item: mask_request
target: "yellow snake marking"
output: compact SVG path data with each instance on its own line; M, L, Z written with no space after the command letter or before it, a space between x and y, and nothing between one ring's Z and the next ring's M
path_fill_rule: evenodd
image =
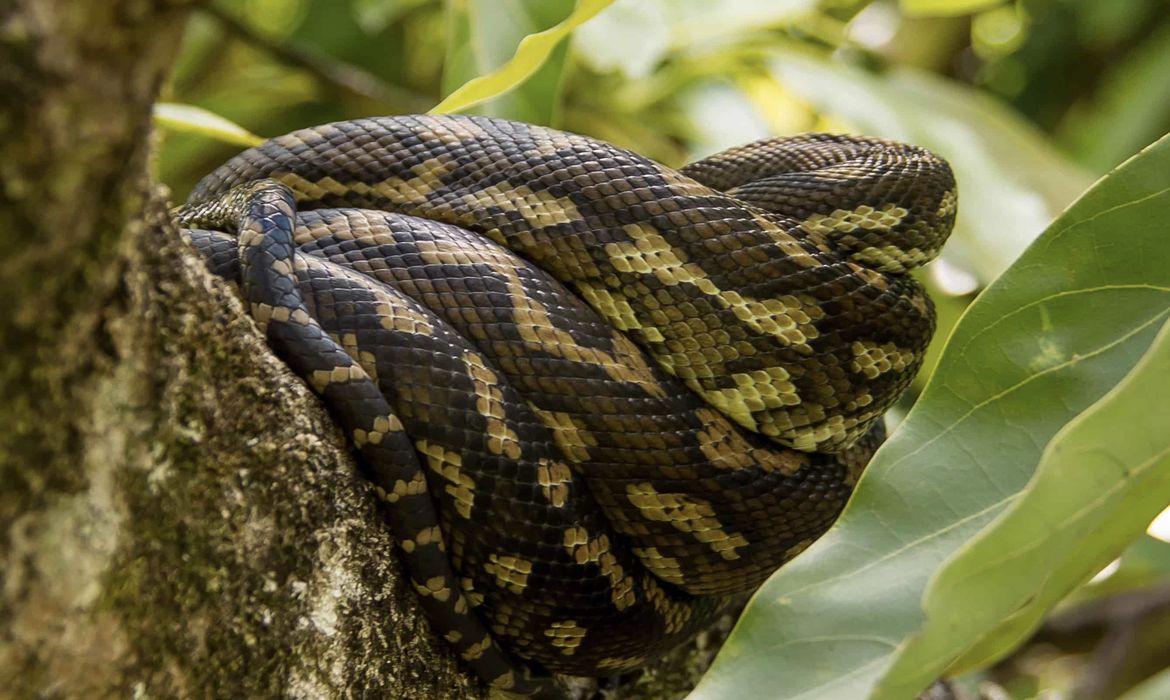
M812 417L811 422L822 421L814 427L807 426L795 432L792 441L792 445L794 449L805 451L815 451L818 445L828 442L841 442L850 434L850 429L861 422L856 418L846 418L840 415L834 415L826 416L820 406L810 405L809 413Z
M378 381L375 355L371 352L362 350L358 343L356 333L344 333L340 336L330 333L329 335L354 361L358 363L376 385Z
M628 339L616 332L611 336L614 354L580 345L572 335L556 326L544 305L530 296L515 268L515 260L498 250L485 247L476 247L473 251L454 242L418 240L415 244L423 261L436 264L484 264L503 280L508 289L515 327L522 340L534 349L576 363L602 367L611 378L617 381L638 384L652 396L664 396L664 391L652 374L641 351Z
M438 525L420 530L413 539L409 539L403 540L400 544L405 551L411 552L418 546L424 546L432 544L437 545L440 551L444 551L443 539Z
M918 248L900 248L893 245L860 247L865 242L850 235L841 236L841 244L857 249L850 258L883 272L904 272L909 269L920 266L935 257L934 252L925 252Z
M359 182L340 182L328 176L318 180L309 180L294 173L282 173L275 178L296 193L298 200L309 200L320 201L329 195L342 196L355 194L385 199L395 205L415 205L425 203L432 193L443 186L443 180L457 165L448 155L440 155L421 162L410 170L416 175L410 178L392 177L374 184Z
M459 642L462 638L462 633L457 630L448 630L443 636L445 640L449 643L454 644Z
M957 210L957 193L953 190L948 190L940 199L936 212L936 216L941 219L944 219L954 215Z
M478 642L471 645L461 653L461 657L467 661L478 659L491 647L492 643L490 636L486 635Z
M753 220L773 241L776 245L785 255L788 260L804 268L815 268L822 264L808 252L798 239L764 213L757 211L752 214ZM814 239L805 241L813 244L822 251L828 251L832 249L825 243Z
M352 381L358 381L369 380L361 366L355 365L337 366L329 370L316 370L309 376L309 382L317 392L322 392L329 384L340 384Z
M433 332L433 328L429 319L424 315L400 303L389 295L379 291L377 295L385 300L377 303L375 311L379 317L379 323L385 330L409 333L416 335L430 336Z
M271 262L270 266L272 270L289 279L296 280L293 276L294 266L290 260L286 259L279 259Z
M568 499L572 478L572 474L567 464L541 457L538 462L537 475L543 496L555 507L560 508L564 506Z
M757 449L750 445L740 432L732 426L722 414L708 408L700 408L695 411L696 416L703 422L704 426L699 432L699 448L715 467L726 469L738 469L759 467L767 471L775 471L787 475L796 474L805 464L805 458L789 450L779 449Z
M574 139L566 134L558 132L551 132L547 134L541 134L536 141L535 153L544 156L549 163L556 163L559 159L558 151L563 150L571 150L575 148L576 144Z
M573 655L588 631L584 628L580 627L575 620L566 620L558 622L554 622L544 631L544 635L550 638L550 643L561 650L562 655Z
M445 585L446 579L442 576L436 576L429 579L424 583L413 582L414 589L421 595L427 597L432 597L441 602L446 602L451 596L453 591Z
M825 407L816 403L806 402L797 408L797 412L792 415L775 411L764 414L767 421L759 426L759 432L773 436L783 436L789 440L792 448L804 452L816 451L819 445L829 442L845 447L852 442L846 442L852 428L862 423L867 416L857 416L845 417L841 415L827 413ZM792 420L794 414L802 421L798 424Z
M441 116L425 115L419 115L412 118L422 127L414 129L415 134L423 141L433 141L449 145L456 145L468 141L484 138L489 136L487 131L472 122L464 120L452 120Z
M601 669L622 670L633 669L641 666L645 664L647 660L645 656L630 656L628 657L603 657L597 663L597 668Z
M552 431L554 440L565 457L572 462L580 463L589 461L591 457L587 448L598 444L596 437L581 425L570 415L563 412L545 411L530 403L530 407L542 423Z
M777 366L745 373L734 373L728 376L737 386L724 389L707 389L702 391L704 398L713 406L736 422L768 435L782 435L784 430L779 427L787 418L784 414L777 416L772 409L801 406L802 402L785 369ZM757 412L765 414L756 417Z
M899 348L894 342L888 342L880 345L872 341L854 341L850 347L854 357L850 364L852 371L863 374L867 379L874 379L883 373L891 371L901 372L914 363L917 358L916 353Z
M859 229L878 232L889 232L899 225L909 212L904 208L894 203L888 203L878 208L868 205L861 205L850 211L838 209L829 214L814 214L800 223L801 227L810 232L825 235L830 235L837 232L850 233Z
M380 444L388 433L403 431L404 427L398 418L394 415L376 417L370 430L355 429L353 433L354 444L359 448L365 444Z
M454 498L456 511L463 517L469 519L475 496L476 484L471 477L462 472L462 457L460 453L449 450L440 445L429 443L425 438L415 442L417 450L425 456L430 470L447 480L444 490Z
M483 604L485 597L483 593L475 590L474 580L468 577L462 577L460 580L463 592L463 597L470 601L471 605L475 607L479 607Z
M602 534L592 539L584 528L575 527L567 529L564 535L564 545L570 554L578 564L595 563L610 583L612 601L618 610L625 610L637 601L633 590L634 582L631 576L627 575L612 552L612 546L607 534Z
M383 500L389 503L395 503L405 496L412 496L425 494L427 491L427 483L425 477L421 472L417 472L412 476L410 481L396 480L392 491L388 493L376 485L373 487L376 495Z
M683 252L675 248L658 232L647 224L633 224L622 227L631 241L606 243L605 250L617 271L652 275L665 285L691 284L705 294L716 298L722 306L731 310L736 317L758 333L772 336L785 346L802 346L819 335L813 322L825 316L823 310L814 302L791 295L760 300L748 299L734 290L726 291L719 288L701 267L682 258ZM697 375L685 370L691 366L704 367L709 363L699 351L680 348L671 353L674 370L679 378L688 379ZM651 325L662 326L676 325L666 312L649 312ZM609 318L605 304L595 310ZM798 252L815 263L802 249ZM779 226L770 224L779 231Z
M682 630L689 621L693 613L692 607L682 602L674 600L661 588L653 577L642 577L640 581L645 595L659 616L665 623L666 633L674 634Z
M734 560L740 556L736 549L747 546L748 542L742 535L728 533L716 516L710 503L692 496L680 493L659 493L649 481L633 484L628 484L626 488L628 500L648 519L657 522L667 522L680 531L688 533L727 560Z
M535 190L523 185L513 185L506 183L499 183L483 187L472 193L463 196L462 201L472 211L481 211L495 207L507 212L517 212L534 230L562 224L570 224L581 220L581 216L575 205L569 199L555 196L545 190Z
M532 562L515 556L507 555L498 555L493 553L489 555L489 562L484 564L485 571L496 579L497 584L513 593L518 594L522 593L527 586L528 578L532 571Z
M606 289L597 285L578 283L576 288L586 302L603 316L618 330L641 330L644 338L651 342L662 342L665 338L658 329L652 326L648 327L643 327L631 305L626 300L616 296Z
M259 243L265 237L263 227L259 222L251 221L248 225L239 229L237 236L240 248L249 248Z
M656 547L633 547L632 551L655 576L669 583L682 586L685 582L685 577L678 559L661 554Z
M271 321L284 322L290 322L305 326L312 324L312 319L304 309L297 308L295 309L283 306L276 306L265 303L252 303L251 309L254 320L262 333L267 331L267 327Z
M300 247L324 237L335 237L340 240L353 240L359 237L354 230L348 227L340 227L336 232L330 229L326 222L320 221L309 223L302 221L298 221L294 233L293 239L295 246Z
M466 375L472 380L477 412L486 419L487 427L487 446L490 452L497 455L502 455L514 460L521 457L521 447L518 435L507 425L507 412L498 376L478 353L466 351L461 357Z

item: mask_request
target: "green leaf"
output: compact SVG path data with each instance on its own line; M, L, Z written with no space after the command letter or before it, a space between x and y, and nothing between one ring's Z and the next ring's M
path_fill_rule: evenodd
M1166 669L1144 681L1124 694L1117 700L1164 700L1170 696L1170 669Z
M948 159L958 177L960 198L957 227L946 252L947 259L976 273L983 282L989 282L1005 269L1049 223L1091 183L1087 175L1055 150L1041 133L1000 102L969 87L922 72L897 67L877 73L796 50L775 52L771 65L772 74L788 89L822 112L842 120L861 132L904 141L929 148Z
M442 86L444 93L449 93L478 76L487 74L504 64L514 53L518 44L527 36L554 27L571 14L575 0L448 0L446 16L448 38ZM539 124L550 124L554 119L569 42L559 42L536 71L515 88L467 111Z
M432 109L430 113L448 113L464 110L510 91L532 76L549 57L560 42L578 26L593 17L612 2L612 0L577 0L575 7L568 17L549 29L525 36L519 43L513 56L499 68L488 74L473 78L452 92L439 104ZM467 29L469 35L460 37L458 27L448 43L457 45L460 39L468 40L473 27ZM513 8L524 7L522 3L512 3ZM473 3L475 0L458 0L462 3ZM531 10L537 3L533 3L527 7ZM485 13L480 17L485 17L493 13Z
M152 117L158 125L165 129L208 137L230 144L250 147L261 143L263 139L229 120L204 109L191 105L171 103L155 103Z
M1004 0L900 0L900 7L905 14L918 17L927 16L954 16L974 13L1003 4Z
M901 698L913 695L953 664L957 671L989 664L1026 639L1061 598L1101 569L1144 532L1150 521L1170 502L1170 431L1165 423L1170 407L1170 324L1165 324L1155 343L1130 374L1106 396L1068 424L1049 443L1031 482L1002 517L973 540L936 575L927 590L925 627L903 646L877 697Z
M871 463L837 525L805 553L776 573L756 594L715 663L691 697L695 700L767 698L870 698L914 635L921 634L924 625L945 624L925 617L922 604L929 583L952 557L1013 503L1030 498L1021 495L1040 462L1045 447L1061 429L1112 390L1139 362L1170 314L1170 267L1167 263L1165 222L1170 215L1170 141L1168 137L1143 152L1093 187L1059 219L1010 268L970 306L951 337L933 377L916 406ZM1082 575L1070 565L1051 575L1067 582ZM1166 380L1155 377L1162 414L1166 415ZM1127 460L1131 456L1116 433L1104 437ZM1102 552L1115 546L1095 537L1090 544ZM928 658L930 664L946 667L953 658ZM1103 494L1117 482L1105 480L1096 490ZM907 689L896 676L890 686ZM914 692L879 697L912 697Z

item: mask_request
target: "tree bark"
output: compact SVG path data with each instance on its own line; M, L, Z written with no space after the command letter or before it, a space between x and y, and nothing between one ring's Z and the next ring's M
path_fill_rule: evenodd
M91 3L21 0L0 11L0 120L7 138L0 161L0 234L4 240L0 295L7 307L0 323L6 357L0 369L0 533L0 685L14 697L126 697L135 692L164 697L479 697L482 692L427 630L410 590L399 580L394 549L340 434L307 388L274 359L236 298L177 236L163 194L149 183L150 107L180 41L188 3L141 0Z
M11 697L336 697L477 698L486 694L431 633L399 571L393 544L341 435L311 392L272 356L237 298L178 237L164 194L149 177L151 105L175 55L190 4L187 0L115 0L87 3L64 0L17 0L0 6L0 123L6 136L0 157L0 299L0 336L6 356L0 370L0 684ZM619 695L626 697L677 697L690 687L707 652L692 646Z

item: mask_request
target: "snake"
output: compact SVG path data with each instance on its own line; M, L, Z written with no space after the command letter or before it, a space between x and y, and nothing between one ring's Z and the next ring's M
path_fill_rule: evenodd
M636 669L702 631L829 528L885 434L882 416L913 380L935 327L933 304L913 272L936 257L953 227L957 203L955 179L945 160L920 147L869 137L817 133L764 139L673 169L599 139L497 118L450 114L358 118L299 130L243 151L203 178L175 213L183 233L217 275L237 284L257 325L277 354L317 393L356 451L431 627L485 683L523 696L546 692L551 675L606 676Z

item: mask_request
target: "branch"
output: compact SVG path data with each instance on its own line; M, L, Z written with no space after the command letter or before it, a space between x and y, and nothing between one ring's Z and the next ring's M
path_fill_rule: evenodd
M408 113L428 111L434 104L434 100L407 89L386 82L365 70L302 47L277 42L262 35L213 2L201 2L199 9L219 23L228 34L268 53L281 63L303 70L321 82L359 97L381 103L395 111Z

